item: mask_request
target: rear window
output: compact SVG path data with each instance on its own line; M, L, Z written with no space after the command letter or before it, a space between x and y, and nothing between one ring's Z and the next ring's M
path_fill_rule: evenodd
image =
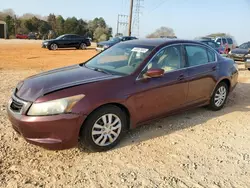
M233 44L233 40L231 38L227 38L228 44Z

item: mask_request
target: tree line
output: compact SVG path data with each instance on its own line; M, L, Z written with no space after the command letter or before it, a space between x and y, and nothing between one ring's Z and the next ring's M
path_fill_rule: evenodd
M92 38L95 41L101 41L109 39L112 35L112 28L108 26L104 19L102 17L87 21L82 19L78 19L75 17L71 17L65 18L60 15L50 14L45 17L39 15L29 14L25 14L21 16L17 17L12 9L0 11L0 19L6 22L8 29L8 38L15 38L15 34L27 34L31 32L37 33L37 37L41 39L45 39L49 37L49 35L54 35L53 38L60 35L65 34L78 34L83 36Z

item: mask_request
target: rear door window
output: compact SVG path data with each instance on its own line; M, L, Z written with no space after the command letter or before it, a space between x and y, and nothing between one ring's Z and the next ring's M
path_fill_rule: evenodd
M208 57L208 61L211 62L215 62L216 60L216 54L211 50L207 49Z
M206 49L200 46L190 45L186 45L188 46L185 46L186 53L189 67L197 66L206 64L210 61L209 60L208 54ZM213 58L211 57L210 57L211 59Z

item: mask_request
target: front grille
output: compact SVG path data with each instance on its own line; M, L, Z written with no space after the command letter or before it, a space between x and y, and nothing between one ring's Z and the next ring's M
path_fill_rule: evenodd
M14 99L12 99L12 101L10 105L10 109L14 112L18 112L17 113L21 112L21 110L24 104L19 102Z

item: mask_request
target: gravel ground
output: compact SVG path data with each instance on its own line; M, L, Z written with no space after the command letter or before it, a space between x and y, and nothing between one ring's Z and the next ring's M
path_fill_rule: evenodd
M0 187L88 187L184 187L212 187L216 188L223 187L250 187L250 149L249 145L250 139L250 95L250 72L242 72L239 85L229 98L227 105L222 111L214 112L201 108L182 114L160 120L131 131L118 147L111 151L104 153L89 153L81 147L69 150L55 152L45 150L27 143L13 131L6 115L6 103L12 88L16 85L17 81L32 74L36 71L0 71L1 88L0 101L1 105L0 110Z
M63 151L48 151L27 143L13 131L6 115L6 105L12 89L18 81L41 70L15 70L0 69L0 175L0 187L7 187L11 188L20 187L87 187L175 187L186 188L190 187L232 188L249 187L250 183L250 100L250 71L240 71L240 82L235 90L230 96L225 108L218 112L211 112L204 108L200 108L181 114L162 119L136 129L130 132L115 149L104 153L90 153L81 147Z

